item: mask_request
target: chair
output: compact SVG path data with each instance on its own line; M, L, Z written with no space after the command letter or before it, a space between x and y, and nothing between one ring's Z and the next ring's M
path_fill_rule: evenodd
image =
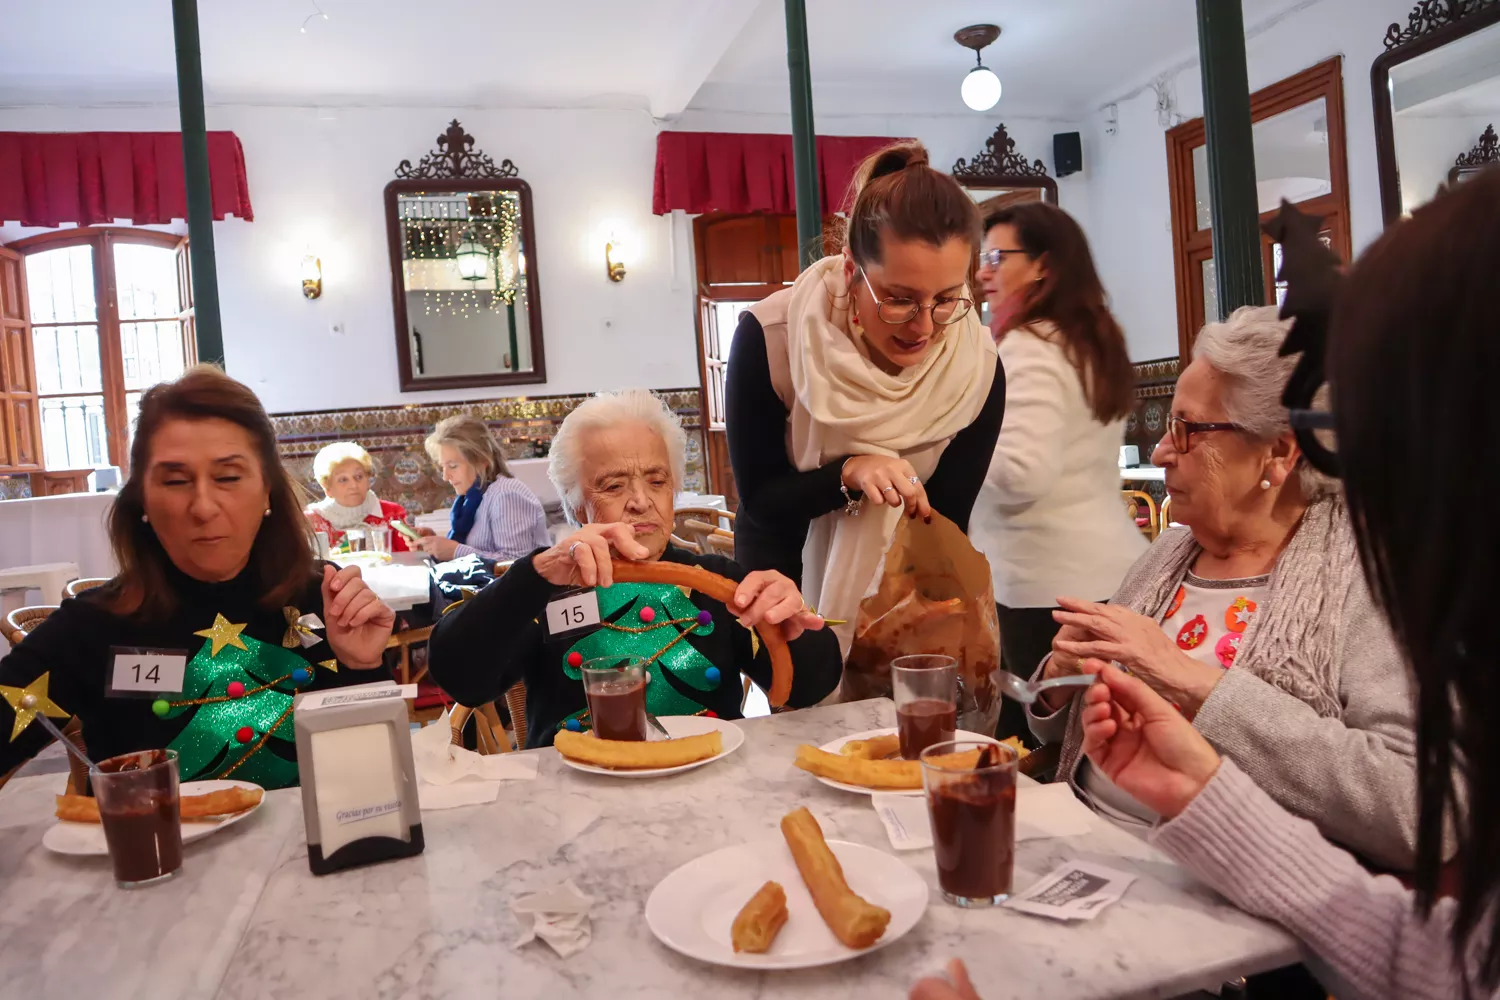
M733 513L706 507L681 507L674 511L674 536L697 547L697 551L733 555L733 525L736 517ZM722 528L723 519L727 519L731 529Z
M505 701L512 720L512 731L514 735L514 741L516 749L523 749L527 746L528 728L526 716L526 690L523 682L517 682L505 693Z
M1170 510L1172 501L1170 494L1161 501L1159 512L1159 533L1172 525L1170 514Z
M451 741L454 746L461 746L463 742L463 730L470 720L474 721L476 732L476 751L485 755L508 752L512 747L492 702L473 708L455 704L448 720L452 731Z
M76 597L81 593L104 585L110 582L110 578L84 578L70 581L64 588L65 597Z
M1121 494L1126 510L1148 541L1154 541L1158 534L1160 527L1156 502L1148 493L1138 490L1124 490ZM1139 507L1143 504L1147 513L1143 518L1139 513Z
M5 615L0 632L12 646L17 645L26 635L32 631L55 610L56 606L30 606L16 609Z

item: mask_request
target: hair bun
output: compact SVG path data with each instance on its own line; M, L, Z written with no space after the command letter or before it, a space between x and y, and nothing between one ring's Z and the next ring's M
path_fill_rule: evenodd
M916 167L925 167L930 165L928 152L923 144L917 141L910 141L890 146L876 154L870 166L865 182Z

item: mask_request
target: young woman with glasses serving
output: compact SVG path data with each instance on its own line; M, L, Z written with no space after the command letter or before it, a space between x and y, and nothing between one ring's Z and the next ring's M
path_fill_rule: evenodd
M727 373L727 433L739 500L735 559L749 570L774 569L797 581L821 614L850 623L836 628L846 653L860 600L876 574L901 516L930 518L936 510L965 529L999 430L1006 388L993 346L977 319L967 275L981 238L978 209L953 178L930 167L923 146L903 142L870 157L856 176L843 253L825 258L804 271L793 285L745 312L734 337Z
M1001 628L1003 661L1012 674L1029 675L1045 657L1059 628L1051 614L1061 595L1107 600L1147 543L1121 504L1118 456L1132 399L1133 377L1123 334L1110 312L1084 233L1072 218L1054 205L1037 202L1007 208L988 217L978 277L991 309L991 328L1006 375L1008 412L971 520L971 538L989 561ZM1022 705L1009 701L1002 708L999 735L1031 737Z

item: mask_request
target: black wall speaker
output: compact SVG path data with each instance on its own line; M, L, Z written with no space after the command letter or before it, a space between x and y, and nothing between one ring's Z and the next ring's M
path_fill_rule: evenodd
M1054 166L1057 177L1061 178L1080 172L1083 168L1080 132L1068 132L1054 134Z

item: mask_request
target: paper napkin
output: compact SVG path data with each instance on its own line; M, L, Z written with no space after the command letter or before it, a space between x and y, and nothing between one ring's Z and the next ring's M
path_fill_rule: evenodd
M531 925L512 947L519 948L536 939L544 940L561 958L567 958L586 947L591 941L590 911L594 899L581 893L572 881L568 880L551 889L518 898L512 904L512 909L524 925L529 918Z
M1017 788L1016 819L1016 842L1083 834L1090 830L1094 821L1092 812L1074 796L1070 787L1062 783L1046 785L1028 784ZM872 805L883 823L893 847L898 850L928 849L933 845L925 796L887 793L876 793L871 796Z
M443 718L412 733L412 750L418 782L419 805L424 811L492 802L497 798L501 780L532 780L537 776L538 758L534 755L512 754L482 755L451 743L451 730L446 713Z

